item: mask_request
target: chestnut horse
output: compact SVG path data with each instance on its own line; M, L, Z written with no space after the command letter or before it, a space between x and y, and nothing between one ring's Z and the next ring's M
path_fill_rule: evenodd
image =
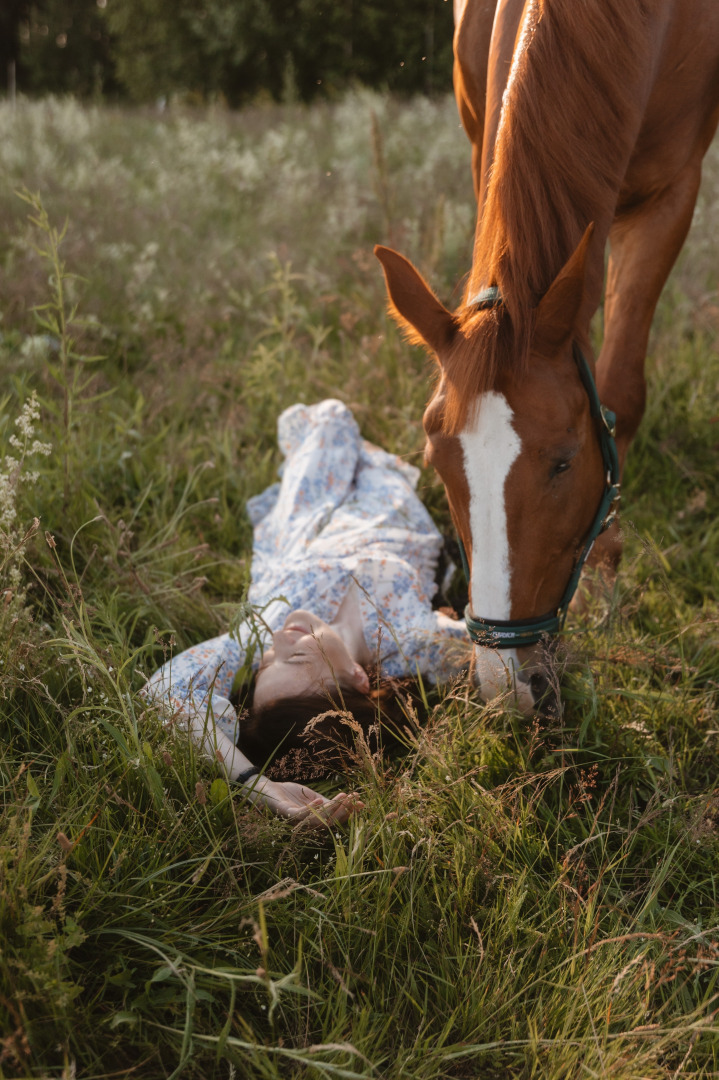
M710 0L455 0L455 89L462 120L470 138L478 214L472 267L462 303L453 315L438 300L412 265L393 250L378 246L393 314L411 338L433 349L439 363L439 382L424 414L426 453L445 483L451 513L466 555L470 588L467 623L475 643L477 677L485 699L512 687L522 709L531 710L542 687L536 643L561 628L581 567L596 536L591 562L611 573L621 554L621 535L609 509L618 495L619 469L642 416L645 402L644 360L653 313L662 288L688 231L699 185L702 159L719 121L719 1ZM604 308L604 341L595 372L588 327L602 295L606 243L610 249ZM616 446L612 416L599 406L599 398L616 414Z

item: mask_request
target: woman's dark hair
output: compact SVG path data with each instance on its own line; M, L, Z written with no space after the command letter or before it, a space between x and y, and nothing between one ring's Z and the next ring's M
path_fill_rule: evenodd
M354 689L332 686L312 695L280 699L260 708L253 706L240 716L238 748L255 764L276 779L313 779L344 768L361 760L363 750L373 752L403 742L402 734L416 727L417 686L412 680L370 679L372 688L368 695Z

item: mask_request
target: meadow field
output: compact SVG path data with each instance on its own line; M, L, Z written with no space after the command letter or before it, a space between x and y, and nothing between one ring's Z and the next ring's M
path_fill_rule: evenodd
M224 629L242 607L252 539L244 501L276 478L276 415L288 404L336 395L351 406L366 437L421 464L421 415L434 372L429 358L404 344L388 316L374 242L391 243L417 263L449 306L469 265L474 217L467 145L451 98L402 103L367 91L330 104L208 111L122 111L55 100L0 105L0 783L0 1077L47 1078L380 1078L386 1080L545 1078L699 1078L719 1075L719 545L717 452L719 441L719 146L710 152L691 236L660 302L648 355L648 410L627 464L623 507L626 554L614 594L570 622L562 650L562 714L524 719L505 700L484 706L465 679L428 695L426 719L404 753L380 761L361 754L352 774L323 782L323 791L358 789L366 806L346 827L309 834L254 810L145 703L138 690L164 657ZM425 471L421 493L443 532L451 529L443 488Z

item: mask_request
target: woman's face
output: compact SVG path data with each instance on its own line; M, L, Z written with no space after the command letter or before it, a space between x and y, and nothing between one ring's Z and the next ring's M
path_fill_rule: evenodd
M369 680L366 672L352 657L343 639L335 629L310 612L299 610L289 614L282 628L274 633L272 647L265 650L256 678L253 702L255 707L262 708L279 699L305 696L320 691L326 687L349 687L365 692L369 692Z

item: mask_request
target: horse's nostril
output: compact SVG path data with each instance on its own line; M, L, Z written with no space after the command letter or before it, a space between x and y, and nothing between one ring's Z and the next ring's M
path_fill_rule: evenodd
M546 674L541 671L535 671L528 677L528 684L534 700L534 707L545 719L560 719L562 714L562 704L557 683Z
M529 679L529 685L536 702L539 702L546 694L551 686L548 679L542 672L533 672Z

